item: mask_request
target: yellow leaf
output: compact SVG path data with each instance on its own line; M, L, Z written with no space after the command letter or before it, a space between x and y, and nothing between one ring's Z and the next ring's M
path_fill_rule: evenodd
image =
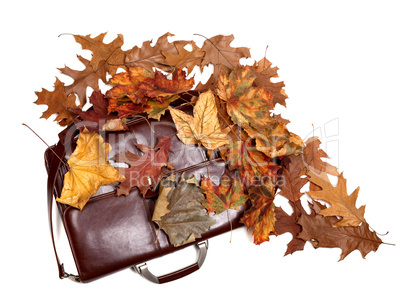
M111 145L104 142L103 138L96 132L90 132L85 128L80 134L77 142L77 146L68 161L70 169L64 176L64 183L61 196L55 201L75 207L81 210L86 204L91 196L97 193L100 186L124 181L125 177L116 169L111 166L107 160L107 156L111 149Z
M178 131L177 135L182 142L188 145L195 144L202 145L207 148L212 150L230 143L226 135L230 132L231 127L228 127L221 131L221 129L217 114L218 114L215 102L215 97L211 90L200 95L194 108L194 116L192 116L174 108L170 108L170 112L174 122Z

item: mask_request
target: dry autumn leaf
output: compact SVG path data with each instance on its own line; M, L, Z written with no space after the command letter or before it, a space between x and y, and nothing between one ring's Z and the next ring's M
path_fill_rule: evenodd
M158 141L154 149L145 145L140 144L136 144L136 147L144 153L143 155L138 155L128 151L120 153L113 157L112 159L117 162L122 162L128 164L130 168L119 168L126 177L126 180L118 186L116 194L117 196L124 195L128 195L132 187L137 186L140 190L141 194L144 196L149 189L155 189L158 185L162 177L162 167L166 167L171 166L168 161L169 160L169 156L168 152L172 152L171 148L172 142L170 138L166 136L158 137Z
M291 155L285 159L281 170L279 187L280 191L279 194L285 197L292 202L297 202L302 196L301 190L304 185L308 182L308 179L302 176L305 172L305 166L302 155Z
M303 151L303 156L306 167L309 167L311 171L316 171L314 172L318 174L322 171L327 173L331 175L337 176L339 175L338 171L336 167L325 162L320 159L323 158L329 158L327 154L320 148L321 141L316 137L311 137L305 141L305 147Z
M228 74L224 73L219 75L217 85L217 93L220 98L226 102L227 111L234 123L245 128L249 128L252 127L258 130L264 130L268 125L271 120L270 111L273 109L272 96L270 92L266 91L264 87L257 88L252 85L256 77L253 68L249 66L241 66L235 68Z
M239 64L239 59L246 57L251 57L249 48L244 47L234 48L230 46L231 42L235 39L233 35L224 36L222 35L218 35L211 38L206 39L201 49L201 51L205 52L205 55L201 63L201 71L203 67L211 63L217 66L222 65L231 69L235 67ZM218 69L218 67L215 68Z
M74 93L78 96L80 103L81 109L86 103L86 92L88 87L92 88L95 91L99 91L99 79L106 83L106 75L107 71L105 65L101 65L96 71L90 64L90 61L86 59L81 56L77 56L80 61L85 65L85 69L81 71L74 70L66 66L63 68L58 68L62 73L69 76L74 80L72 84L65 87L65 91L67 95Z
M92 196L96 193L100 186L124 181L125 177L116 169L109 164L107 157L111 149L111 145L104 142L103 138L98 134L84 129L79 135L76 148L68 160L68 164L71 169L64 175L64 183L61 195L56 201L72 206L81 210Z
M168 236L170 241L175 247L183 245L198 238L210 228L217 221L206 214L205 209L202 204L205 198L204 197L203 191L196 182L193 177L187 177L184 173L179 184L170 191L167 196L168 206L167 205L168 212L162 216L160 220L156 221L160 229L162 229Z
M152 220L156 222L161 220L162 217L168 213L169 213L169 209L167 209L169 202L167 201L167 197L170 191L175 188L176 184L176 178L173 174L168 177L161 180L159 187L159 194L155 204Z
M279 82L272 82L270 78L274 78L279 77L277 73L278 69L277 67L273 67L271 62L265 58L262 58L258 63L254 65L254 67L256 74L255 84L259 87L262 86L268 91L272 93L273 99L272 97L272 102L274 106L278 103L286 107L286 101L285 101L288 97L283 88L285 86L283 81Z
M228 175L224 175L222 178L221 184L218 186L210 179L204 176L201 181L201 187L205 192L207 201L203 204L209 213L215 212L215 214L219 214L229 209L239 210L241 206L245 204L248 199L247 195L244 192L243 186L240 179L238 177L232 178Z
M334 187L330 182L326 173L324 172L317 174L312 171L308 171L307 174L310 181L320 187L322 190L306 192L313 198L323 200L331 204L331 207L320 211L319 215L328 216L341 216L343 219L335 223L333 227L352 226L358 226L365 221L364 215L365 209L364 205L357 209L356 204L357 196L358 198L359 187L349 196L347 192L346 181L341 173L338 178L338 184Z
M297 135L291 132L289 132L285 125L272 119L272 121L267 125L263 131L257 131L253 128L245 127L246 132L253 138L255 138L256 142L256 149L262 152L271 158L283 157L283 156L302 153L303 149L303 142L301 138Z
M51 115L56 114L55 120L62 126L68 125L72 123L77 115L71 110L77 108L75 102L76 98L74 94L66 95L64 83L57 78L56 77L55 87L54 91L48 91L44 89L40 92L35 92L38 98L35 102L35 104L40 105L47 105L48 109L45 111L41 117L42 118L48 119Z
M213 150L219 147L229 144L229 141L227 135L230 130L230 126L223 130L220 128L215 101L215 97L211 90L200 94L193 111L194 116L189 115L179 110L173 108L169 108L173 120L176 126L178 138L185 144L190 145L197 144L202 145L208 149Z
M168 37L174 36L173 34L167 33L158 38L158 39L154 46L151 46L152 41L145 41L141 48L134 46L131 50L127 51L125 61L126 65L130 67L139 66L144 68L149 71L153 71L153 68L157 68L163 70L170 73L173 69L166 61L165 57L162 53L163 51L165 55L170 52L177 53L177 51L173 43L168 41Z
M94 91L89 98L89 102L93 105L93 108L83 111L79 108L73 109L74 112L79 115L80 119L76 119L75 122L79 129L81 130L85 127L90 131L94 132L98 132L99 130L108 131L122 131L127 129L125 119L116 118L117 116L108 114L108 101L100 91Z
M297 237L311 242L315 248L340 248L342 251L340 259L341 261L350 253L355 250L359 250L364 258L370 251L376 251L382 242L375 232L370 230L368 225L365 221L359 227L334 227L338 221L338 218L334 216L325 217L319 214L326 210L326 207L318 202L313 200L310 204L312 211L312 215L302 214L299 219L298 222L303 228L302 232Z
M92 58L90 63L95 71L99 69L101 65L106 65L107 72L112 75L116 74L117 69L120 68L127 69L124 62L125 56L125 51L122 51L121 46L123 45L124 41L123 35L119 34L110 44L106 44L102 41L107 33L102 33L94 38L89 37L92 35L81 36L83 35L73 35L77 43L81 44L82 48L92 51Z
M174 95L191 90L194 84L194 78L186 79L186 72L180 69L176 69L172 74L172 79L168 79L167 76L158 71L155 72L155 76L152 78L147 78L138 84L139 89L139 93L158 100L162 102L165 97L171 97Z
M244 215L241 221L249 229L253 229L254 243L258 245L266 241L269 241L269 235L275 232L275 225L276 221L275 214L275 206L273 202L275 195L275 188L272 182L268 180L265 184L257 186L250 187L248 191L248 195L253 205L249 209L245 211Z
M231 142L229 146L229 151L226 156L228 165L230 169L236 169L239 171L242 182L247 188L262 180L268 179L276 183L277 179L277 173L281 166L279 166L264 154L256 149L253 145L251 140L243 130L241 133L238 140Z
M187 68L190 75L196 65L200 66L202 60L206 53L196 46L196 45L193 41L191 42L192 50L190 51L186 50L184 47L190 43L187 41L174 41L173 43L177 51L177 54L170 52L166 52L162 51L162 54L166 57L166 61L169 65L173 66L177 69L182 69Z

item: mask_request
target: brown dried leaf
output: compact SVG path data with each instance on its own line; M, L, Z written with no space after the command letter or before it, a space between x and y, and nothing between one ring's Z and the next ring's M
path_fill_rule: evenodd
M321 213L327 208L318 202L313 200L312 204L310 204L313 210L312 215L302 214L297 222L304 228L298 237L313 244L314 248L318 248L322 247L327 248L340 248L342 251L340 259L341 261L350 253L355 250L359 250L361 252L363 259L370 251L376 251L382 243L382 241L375 232L370 231L369 226L365 221L359 227L334 227L336 222L338 221L338 218L334 216L325 217L316 213Z
M67 95L74 93L77 94L80 102L80 109L87 103L86 92L87 88L90 87L95 91L99 91L98 81L101 80L106 83L106 76L107 70L105 65L100 65L100 67L96 70L90 65L90 61L86 59L81 56L77 56L80 61L85 65L85 69L81 71L73 70L66 66L63 68L58 68L62 73L71 77L75 81L70 85L66 86L65 89Z
M56 78L54 91L48 91L44 89L40 92L35 92L38 98L35 102L35 104L40 105L47 105L48 109L42 114L41 118L48 119L51 115L56 114L55 121L57 121L59 125L64 126L71 124L74 120L77 114L72 110L77 108L75 102L76 98L74 94L66 95L64 83L57 78Z

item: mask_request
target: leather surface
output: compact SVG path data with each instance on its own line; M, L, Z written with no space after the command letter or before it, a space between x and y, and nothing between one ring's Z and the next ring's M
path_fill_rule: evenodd
M155 244L158 227L151 219L154 208L157 192L149 191L145 198L141 196L137 188L133 188L128 196L116 197L114 191L115 185L102 186L95 196L91 198L82 211L74 208L59 204L59 209L62 213L63 221L73 255L82 282L88 282L106 275L184 248L190 244L176 248L170 244L165 233L161 231ZM184 172L195 175L199 182L203 174L218 182L225 171L225 163L220 159L206 160L205 150L196 146L184 145L177 137L175 127L169 115L165 115L160 122L153 121L149 123L143 119L139 119L129 124L129 131L103 134L105 140L113 146L109 158L123 151L130 151L140 155L140 150L135 147L135 143L145 144L154 148L157 141L157 136L170 136L173 142L172 149L174 153L170 153L170 161L174 166L177 178ZM227 218L227 213L213 217L218 221L198 241L206 239L230 231L230 225ZM64 173L68 170L63 163L55 180L55 194L60 195ZM238 221L242 215L242 211L231 211L233 229L242 225ZM54 154L48 150L45 155L47 169L50 170ZM73 141L66 149L67 157L75 147ZM191 114L192 107L186 106L181 109ZM172 172L166 170L166 176Z

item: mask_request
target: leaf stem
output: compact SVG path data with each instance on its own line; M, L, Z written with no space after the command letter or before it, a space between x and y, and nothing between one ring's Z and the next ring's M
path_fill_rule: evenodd
M64 164L67 166L68 166L66 162L62 159L57 154L41 137L30 127L24 123L21 124L25 126L29 129L49 148L51 152L53 152L56 157Z

